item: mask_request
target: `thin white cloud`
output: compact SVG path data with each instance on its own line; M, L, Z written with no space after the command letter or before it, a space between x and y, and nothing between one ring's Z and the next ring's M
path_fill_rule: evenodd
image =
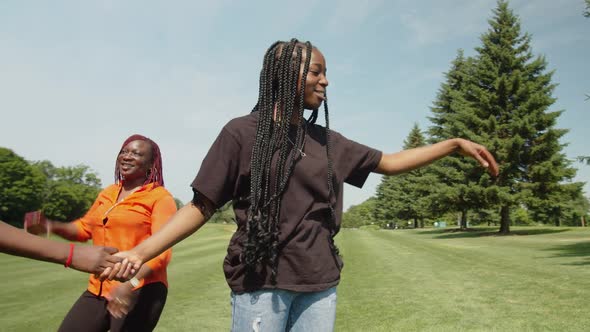
M327 21L326 25L328 31L340 33L345 33L356 30L381 8L385 1L381 0L361 0L353 1L341 0L330 5L329 9L326 13Z
M450 40L466 36L472 36L482 32L482 28L487 24L485 18L490 16L492 5L490 0L458 0L460 1L430 2L417 7L415 4L410 4L400 9L399 17L402 24L408 31L409 35L407 39L410 46L419 47L435 44L436 45L443 44Z

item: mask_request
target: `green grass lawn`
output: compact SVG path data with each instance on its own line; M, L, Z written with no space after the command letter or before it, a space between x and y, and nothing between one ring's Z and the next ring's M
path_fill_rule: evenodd
M383 231L371 230L343 230L337 239L346 263L338 293L336 331L590 331L590 318L587 314L590 285L590 229L568 228L513 228L514 236L495 236L494 230L482 228L471 232L447 232L432 229ZM233 230L232 226L211 224L175 247L169 271L170 290L166 307L156 331L225 331L229 329L230 319L229 290L223 278L222 263L227 243ZM0 254L0 276L2 283L0 289L0 331L55 331L67 311L85 288L87 275L57 265Z

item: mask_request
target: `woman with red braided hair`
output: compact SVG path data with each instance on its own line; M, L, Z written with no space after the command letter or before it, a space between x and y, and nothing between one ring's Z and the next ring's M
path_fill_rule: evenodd
M85 216L71 223L46 221L51 232L72 241L82 241L92 240L94 245L108 246L124 250L131 249L160 229L176 211L176 205L172 196L164 187L164 183L160 150L157 144L149 138L139 135L131 135L123 144L117 156L115 167L115 183L103 190ZM128 282L102 281L94 275L90 275L89 286L73 306L61 324L59 331L151 331L155 328L166 301L167 293L167 275L166 268L171 257L171 250L166 250L143 265L135 277Z
M387 154L350 140L330 128L327 101L327 70L324 55L309 43L292 40L288 42L276 42L266 51L260 76L259 96L252 113L232 120L224 127L206 156L192 185L195 194L192 202L183 207L159 232L130 251L116 254L126 258L128 262L102 274L106 278L125 278L141 266L142 262L153 257L199 229L215 209L232 200L238 228L230 241L224 263L225 278L232 291L232 331L332 331L334 326L336 305L336 290L343 264L333 239L340 227L343 204L343 183L348 183L361 188L370 172L392 175L413 170L455 152L474 158L494 176L498 171L497 163L484 146L462 139L453 139L428 146ZM324 104L325 126L315 124L319 107ZM304 118L304 109L311 110L311 116Z

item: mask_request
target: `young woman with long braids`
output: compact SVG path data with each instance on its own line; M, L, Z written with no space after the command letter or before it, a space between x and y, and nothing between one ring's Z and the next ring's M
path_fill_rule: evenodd
M184 207L157 233L130 251L120 253L127 261L102 274L103 278L129 278L142 263L190 235L203 225L215 209L232 199L238 227L230 242L224 264L225 277L232 291L232 331L329 331L333 329L335 317L336 291L342 264L333 239L341 226L343 182L361 187L370 172L392 175L415 169L454 152L473 157L495 176L498 170L495 160L483 146L461 139L453 139L432 145L387 155L350 140L330 129L326 93L328 85L325 60L321 52L310 44L293 39L289 42L275 42L266 53L260 77L260 88L258 101L251 114L231 120L222 130L205 158L193 183L194 199ZM319 107L324 103L325 128L315 124ZM313 110L308 120L304 119L304 109Z
M131 135L123 144L116 159L115 170L115 183L102 191L84 217L70 223L44 221L49 224L51 232L72 241L86 241L92 239L94 244L111 246L123 250L129 250L156 232L176 211L176 205L172 196L164 187L162 160L158 145L149 138L139 135ZM167 265L171 257L171 250L167 250L155 256L140 268L134 279L124 282L101 280L95 275L90 275L89 286L72 307L60 326L59 331L151 331L155 328L166 301L167 293Z

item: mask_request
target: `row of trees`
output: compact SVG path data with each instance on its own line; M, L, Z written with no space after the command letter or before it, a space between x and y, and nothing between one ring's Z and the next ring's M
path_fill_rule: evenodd
M102 188L99 176L86 165L80 165L69 167L56 167L49 161L43 161L29 162L9 149L0 147L0 220L11 223L16 226L22 226L24 214L29 211L42 210L48 218L58 221L71 221L83 216L93 203ZM180 199L174 198L177 208L183 207L183 203Z
M101 188L101 182L97 174L87 166L81 165L70 167L55 167L50 161L29 162L9 149L0 147L0 219L18 226L22 225L23 217L26 212L42 209L47 217L54 220L69 221L77 218L83 215L93 202Z
M394 177L383 177L375 197L348 212L353 214L364 213L368 205L373 209L368 222L386 224L401 220L411 220L416 228L425 220L433 220L450 213L459 214L461 228L467 227L467 220L499 223L501 233L509 232L511 220L559 224L579 219L588 212L588 204L582 193L583 183L571 181L577 172L562 151L564 145L559 140L568 130L555 128L556 120L563 111L548 111L555 99L552 95L555 85L551 80L553 72L547 70L547 62L543 56L534 57L530 49L531 36L521 32L519 19L504 1L499 1L488 31L481 36L482 45L476 48L476 57L466 57L461 49L446 75L432 108L431 125L425 138L416 124L406 139L404 148L413 148L455 137L462 137L482 144L489 148L500 164L500 176L493 178L471 160L458 155L449 156L427 167Z

